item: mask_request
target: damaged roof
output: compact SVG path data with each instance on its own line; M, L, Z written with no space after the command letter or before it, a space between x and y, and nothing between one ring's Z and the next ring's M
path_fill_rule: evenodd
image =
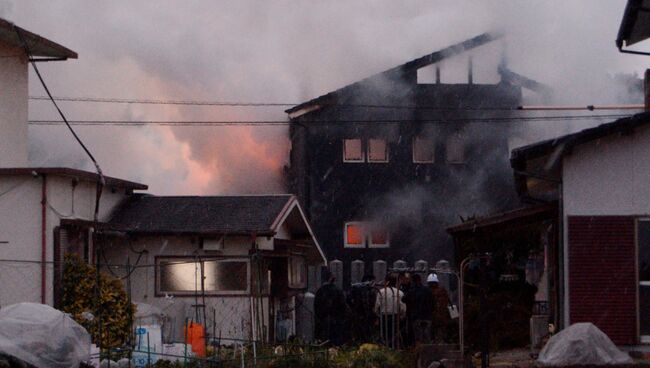
M258 235L273 235L276 230L278 219L296 199L291 195L281 195L219 196L163 196L141 195L135 196L120 208L116 212L109 223L130 233L184 235L192 234L215 235L227 234L238 235L246 235L254 233Z
M319 108L324 105L331 105L336 103L336 98L343 93L380 79L386 78L391 79L402 76L406 74L414 72L421 68L434 64L450 57L481 46L496 40L502 37L501 33L492 32L494 33L485 33L435 52L428 54L374 75L303 103L302 103L284 111L291 115L302 110L311 111Z
M37 56L51 58L57 60L64 60L70 58L76 59L78 57L77 53L63 46L41 36L19 27L4 19L0 18L0 43L5 43L15 47L23 48L22 42L18 36L17 31L22 34L27 44L32 55Z

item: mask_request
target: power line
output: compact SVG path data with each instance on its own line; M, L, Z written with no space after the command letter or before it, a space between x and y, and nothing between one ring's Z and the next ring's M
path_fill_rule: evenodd
M99 179L96 188L95 204L93 220L98 223L99 209L100 201L105 180L102 170L94 156L76 133L59 107L46 84L37 66L35 60L32 56L31 51L20 29L12 24L13 29L18 37L29 60L39 80L49 99L55 107L61 118L75 139L83 149L95 166ZM43 251L43 257L45 257L45 251Z
M389 124L394 123L482 123L519 122L556 122L601 119L615 119L630 116L627 114L607 114L603 115L577 115L501 117L462 118L444 119L396 119L364 120L360 119L352 120L336 120L332 121L318 120L303 120L297 121L301 124L323 124L356 123L370 124L381 123ZM290 125L293 122L287 121L167 121L145 120L139 121L117 120L71 120L67 122L72 125L93 126L145 126L149 125L170 126L278 126ZM29 120L29 125L38 126L59 125L64 123L59 121L51 120Z
M104 98L90 97L65 97L55 97L56 101L124 104L174 105L193 106L249 107L290 107L299 105L302 102L259 102L215 101L179 100L147 99ZM349 104L336 102L334 103L318 103L322 106L389 109L426 110L451 111L509 111L518 110L519 106L511 107L447 107L420 105L398 105L376 104ZM29 99L38 101L41 100L47 100L47 96L30 96Z
M574 105L532 106L523 105L519 106L495 107L446 107L427 105L401 105L379 104L350 104L334 102L332 103L319 103L319 105L326 106L394 109L423 110L456 111L502 111L531 110L548 111L592 110L643 110L644 106L640 104L614 105ZM144 99L111 98L89 97L77 97L62 96L53 98L57 101L124 104L174 105L195 106L251 107L288 107L300 105L302 102L272 102L218 101L183 100ZM49 96L30 96L28 99L38 101L45 100L49 100Z

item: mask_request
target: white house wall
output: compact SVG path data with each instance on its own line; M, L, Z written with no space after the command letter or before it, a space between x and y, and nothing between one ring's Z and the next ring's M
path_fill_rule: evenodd
M636 130L633 134L612 136L586 144L575 147L572 153L564 157L563 164L563 198L565 215L637 215L650 213L650 154L650 128L646 126Z
M41 302L41 273L40 264L34 263L20 263L13 260L30 261L41 261L41 180L28 175L23 176L0 177L0 241L5 242L0 244L0 298L0 307L20 302Z
M28 163L28 130L27 126L28 114L28 69L27 58L21 49L13 47L0 43L0 90L0 136L0 168L13 167L25 167Z
M172 297L156 296L156 277L154 265L156 256L199 256L203 257L216 256L240 256L246 259L251 248L251 239L247 237L232 237L226 238L224 250L206 252L200 249L200 244L198 240L191 237L179 237L147 236L132 242L133 250L140 252L146 250L134 272L130 276L131 292L132 300L157 306L169 316L169 323L165 328L164 334L167 341L182 341L185 319L194 317L192 306L196 301L194 296L176 296ZM205 301L207 318L209 322L207 327L211 332L212 328L213 312L216 316L216 334L225 339L246 340L250 338L251 319L250 296L206 296ZM127 255L133 265L139 255L130 251L124 241L117 240L106 247L106 254L108 262L112 264L126 264ZM264 324L268 327L268 300L263 298ZM202 304L204 300L199 296L198 304ZM124 273L124 268L115 271Z
M646 126L637 129L630 135L614 135L574 147L573 152L565 156L562 163L562 180L564 256L564 275L568 274L570 259L568 259L568 233L567 216L590 215L650 215L650 127ZM568 279L565 278L564 298L565 302L564 315L565 324L569 323L569 296Z
M41 292L42 210L42 177L29 175L2 175L0 179L0 242L9 242L0 244L0 306L23 302L41 302ZM72 204L72 178L47 175L46 246L46 303L51 305L53 301L53 260L54 228L59 226L62 218L92 220L95 203L95 183L80 181L75 188L74 197L74 211ZM102 196L100 207L100 220L106 219L120 201L126 197L124 190L114 193L107 189ZM15 262L16 260L27 261L26 263Z

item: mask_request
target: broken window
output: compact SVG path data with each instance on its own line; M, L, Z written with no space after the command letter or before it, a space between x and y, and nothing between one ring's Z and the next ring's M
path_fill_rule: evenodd
M210 294L245 294L249 292L249 275L250 271L248 261L244 259L228 259L195 261L191 259L177 258L158 258L157 263L157 293L162 294L166 293L184 295L204 292ZM203 278L203 286L201 281Z
M359 247L365 247L365 238L364 233L363 224L359 222L350 222L345 224L345 247L352 247L350 248Z
M423 137L414 137L413 142L413 163L433 163L435 160L435 143L432 139L428 139Z
M368 142L368 162L388 162L388 149L387 145L386 140L382 139L371 138Z
M362 140L358 138L356 139L345 139L343 147L343 158L344 162L364 162L365 160L364 153L362 145Z
M448 163L452 163L456 164L465 162L465 141L460 133L456 133L449 136L447 140L446 151L446 158Z

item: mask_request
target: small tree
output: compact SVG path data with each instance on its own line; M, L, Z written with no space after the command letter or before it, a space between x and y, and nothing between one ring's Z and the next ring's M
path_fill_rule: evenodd
M62 311L71 314L74 319L88 330L94 342L104 348L123 346L126 343L131 332L131 323L135 307L128 301L128 297L120 280L100 272L99 279L100 287L97 291L97 268L85 263L78 255L67 254L65 258L63 274L63 290ZM95 300L98 293L100 300Z

